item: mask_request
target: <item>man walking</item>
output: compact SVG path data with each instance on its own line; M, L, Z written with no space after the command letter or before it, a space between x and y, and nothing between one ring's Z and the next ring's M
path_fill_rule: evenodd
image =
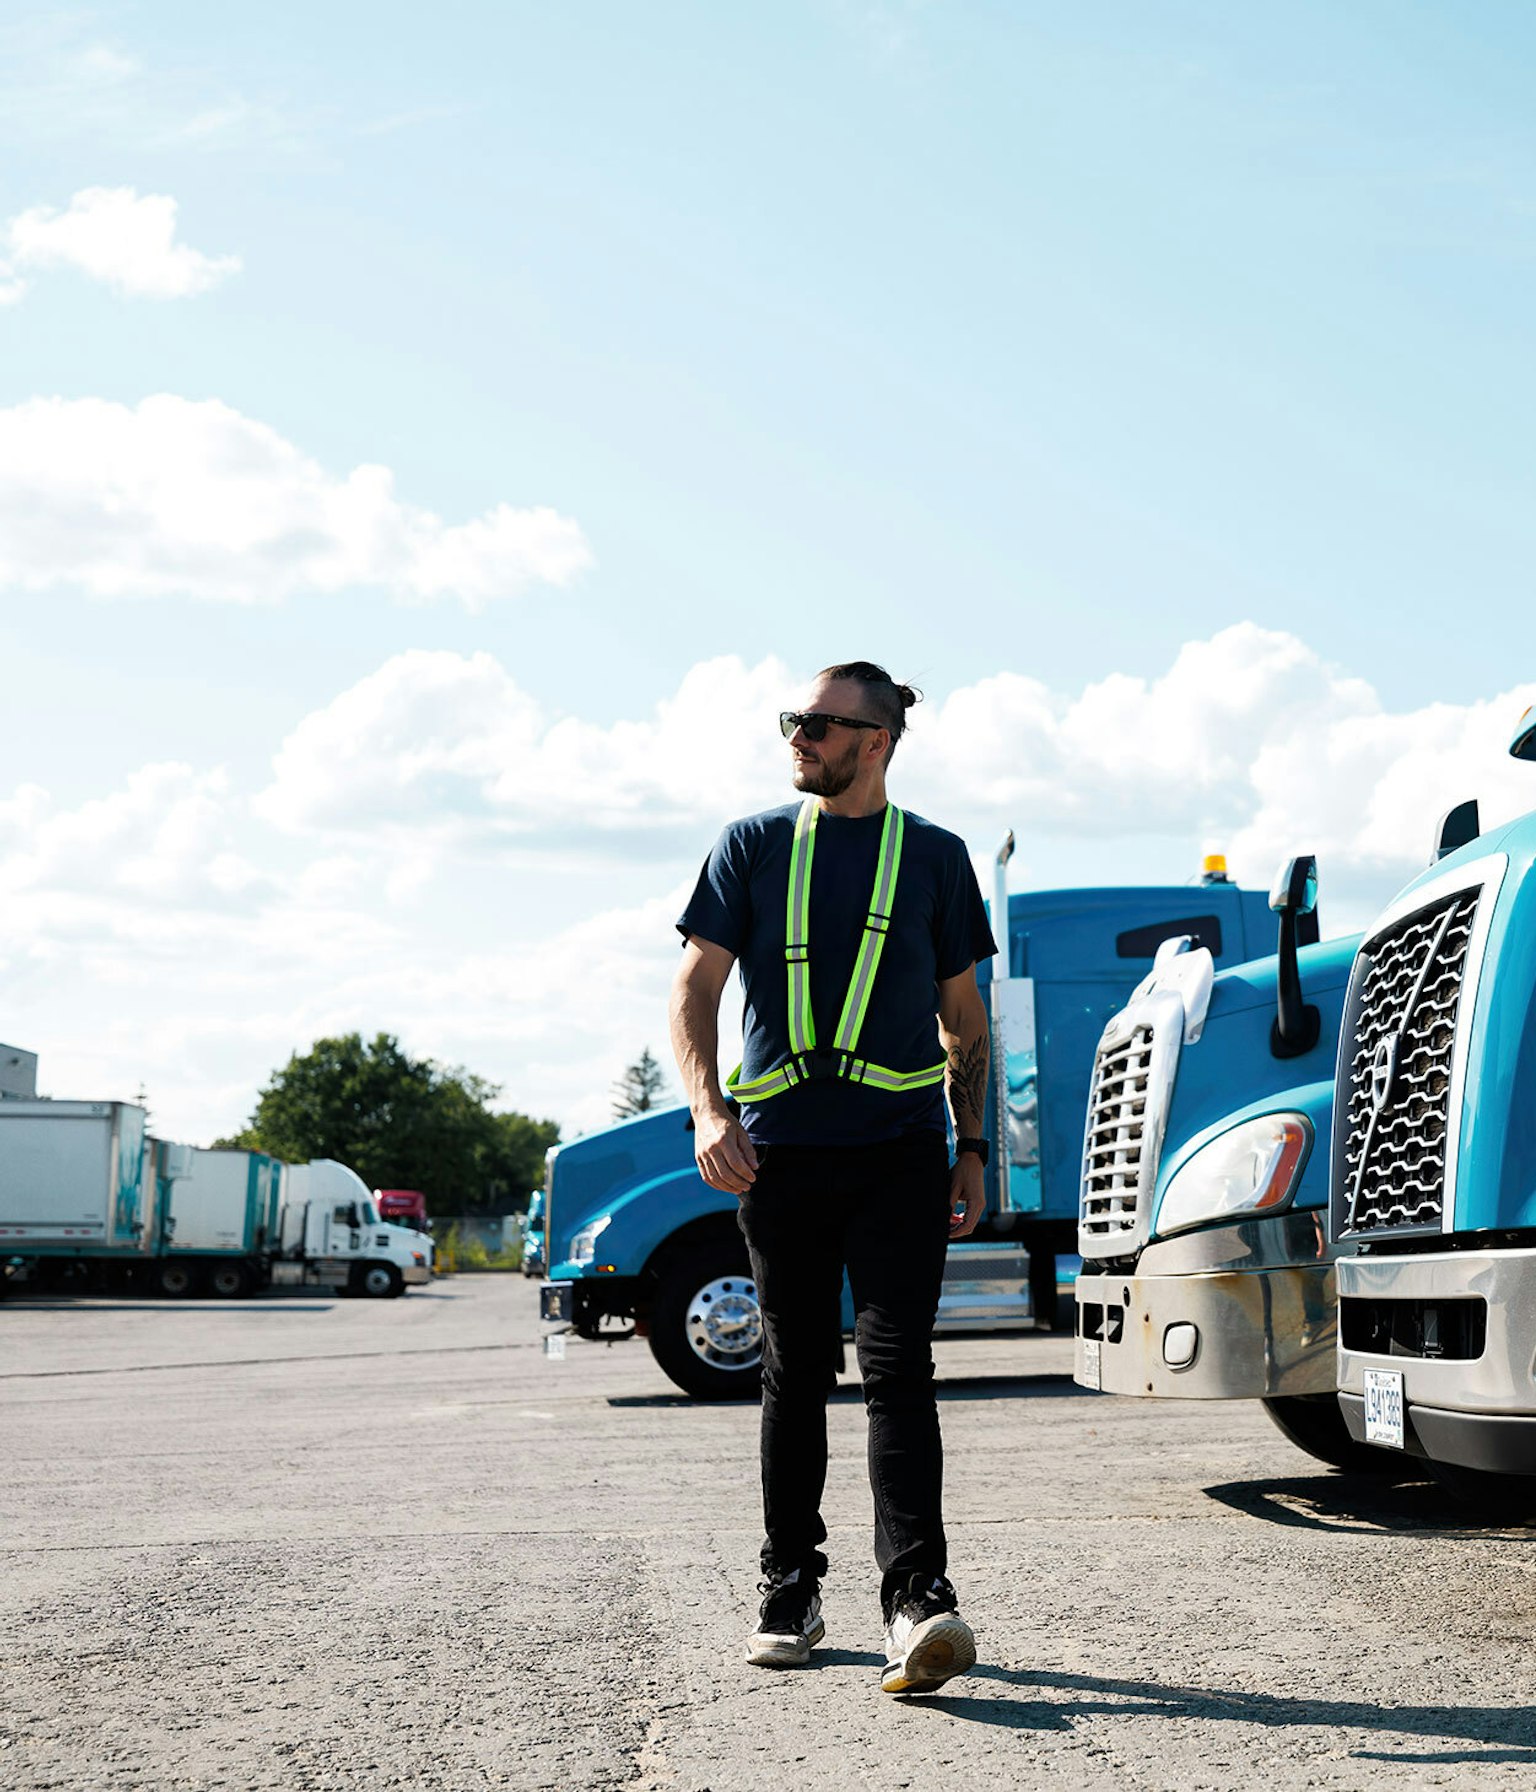
M713 848L678 926L685 940L671 1004L671 1037L694 1117L697 1166L708 1185L737 1195L765 1328L761 1444L765 1530L761 1617L747 1659L761 1666L803 1665L825 1631L819 1602L826 1534L820 1511L827 1461L826 1398L835 1381L844 1268L855 1305L887 1658L881 1686L891 1694L930 1692L976 1662L975 1644L949 1581L941 1505L942 1458L930 1343L948 1239L970 1234L983 1213L988 1032L974 964L996 950L967 853L958 837L886 802L886 769L917 694L868 661L831 666L816 677L803 708L780 717L801 802L730 823ZM739 961L745 996L743 1066L729 1081L739 1113L718 1081L718 1005L733 963ZM946 1092L958 1144L953 1168L946 1152L943 1101Z

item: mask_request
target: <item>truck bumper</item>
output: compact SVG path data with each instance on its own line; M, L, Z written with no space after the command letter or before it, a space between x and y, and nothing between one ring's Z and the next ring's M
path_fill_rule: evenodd
M1333 1265L1310 1264L1276 1269L1159 1275L1083 1275L1078 1278L1074 1378L1080 1385L1126 1395L1190 1399L1264 1398L1334 1391L1335 1326Z
M1339 1404L1352 1435L1365 1442L1364 1387L1367 1368L1403 1376L1404 1450L1439 1461L1508 1473L1536 1474L1536 1249L1513 1249L1483 1252L1446 1252L1391 1259L1352 1257L1338 1261L1341 1330L1338 1364ZM1451 1303L1474 1303L1476 1345L1457 1341L1458 1329L1441 1323ZM1395 1332L1390 1349L1358 1347L1362 1334L1385 1325ZM1422 1339L1430 1312L1436 1315L1434 1355L1415 1353L1414 1336ZM1481 1345L1475 1356L1452 1354Z
M403 1282L407 1285L424 1285L429 1284L432 1278L432 1271L429 1265L424 1264L420 1265L413 1264L402 1270Z

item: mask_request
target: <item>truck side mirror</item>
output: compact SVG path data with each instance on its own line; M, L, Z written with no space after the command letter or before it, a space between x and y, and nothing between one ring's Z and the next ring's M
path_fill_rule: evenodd
M1271 1054L1280 1059L1296 1058L1316 1047L1320 1034L1320 1015L1317 1007L1304 1003L1297 958L1298 945L1315 943L1320 936L1317 915L1317 871L1315 855L1301 855L1283 864L1270 893L1270 908L1279 915L1277 994L1277 1014L1271 1030Z
M1511 756L1526 760L1536 760L1536 705L1522 713L1509 749Z
M1435 863L1476 839L1481 832L1478 801L1474 798L1456 805L1442 817L1437 829L1436 846L1431 862Z

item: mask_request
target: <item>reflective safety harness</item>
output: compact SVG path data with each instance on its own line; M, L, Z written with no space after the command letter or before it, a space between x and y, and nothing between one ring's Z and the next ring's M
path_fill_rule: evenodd
M805 1081L837 1078L898 1094L940 1084L945 1076L946 1061L916 1072L898 1072L857 1057L856 1049L871 997L892 916L901 858L904 823L902 810L887 804L873 887L852 975L831 1046L818 1047L810 997L809 928L811 874L819 806L814 798L806 798L795 821L788 885L785 956L787 969L789 1057L776 1068L747 1081L740 1080L740 1065L726 1082L730 1093L744 1103L759 1104Z

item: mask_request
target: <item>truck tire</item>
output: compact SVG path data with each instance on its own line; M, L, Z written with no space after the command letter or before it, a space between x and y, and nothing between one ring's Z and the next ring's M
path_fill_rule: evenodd
M187 1298L198 1292L200 1277L194 1264L182 1259L168 1258L158 1264L154 1273L154 1286L160 1294L170 1298Z
M1536 1477L1528 1474L1507 1474L1450 1463L1429 1461L1427 1465L1436 1482L1472 1513L1491 1524L1528 1525L1536 1522Z
M251 1276L244 1263L224 1261L216 1263L211 1267L207 1277L207 1292L215 1297L225 1299L237 1299L246 1297L251 1291Z
M361 1264L353 1273L353 1287L358 1292L371 1298L396 1298L404 1292L403 1275L395 1265L380 1260Z
M1357 1442L1351 1436L1335 1397L1329 1393L1263 1399L1262 1404L1272 1421L1291 1443L1314 1458L1344 1471L1398 1480L1411 1470L1412 1463L1396 1452Z
M761 1392L762 1320L745 1247L723 1240L716 1244L699 1246L673 1259L662 1271L652 1307L649 1340L653 1356L666 1375L687 1394L706 1399L753 1399Z

